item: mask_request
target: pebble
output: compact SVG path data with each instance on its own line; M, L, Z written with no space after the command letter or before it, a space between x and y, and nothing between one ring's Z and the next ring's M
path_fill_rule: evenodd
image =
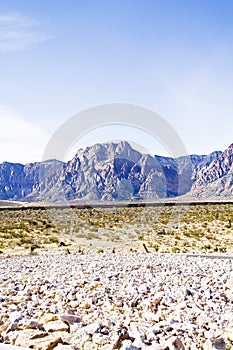
M129 253L104 253L100 255L93 253L80 255L73 252L68 255L55 251L33 256L0 257L0 349L15 349L19 346L41 350L63 349L64 350L96 349L107 350L119 349L126 350L194 350L198 349L211 350L223 350L233 348L233 270L231 260L218 258L214 259L167 254L161 255Z

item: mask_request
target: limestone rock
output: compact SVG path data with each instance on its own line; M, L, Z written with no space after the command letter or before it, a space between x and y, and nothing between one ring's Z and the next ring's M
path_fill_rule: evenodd
M66 331L68 331L69 328L67 324L61 321L51 321L49 322L44 324L44 330L47 332Z

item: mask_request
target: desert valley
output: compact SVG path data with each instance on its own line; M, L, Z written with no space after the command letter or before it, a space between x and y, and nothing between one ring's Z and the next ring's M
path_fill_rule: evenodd
M229 146L224 152L216 151L208 155L192 155L175 159L156 155L142 154L125 141L117 143L98 144L78 151L72 160L66 163L54 160L24 165L4 162L0 166L0 261L1 265L0 284L0 348L7 349L31 348L41 350L62 349L66 350L97 349L107 350L120 349L124 350L233 349L233 271L232 267L233 245L233 181L233 145Z

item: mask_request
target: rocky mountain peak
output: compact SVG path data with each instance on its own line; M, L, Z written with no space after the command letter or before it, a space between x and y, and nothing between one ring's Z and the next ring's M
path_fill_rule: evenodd
M115 158L119 158L136 162L141 158L141 153L132 148L129 142L125 141L121 141L117 143L115 142L102 143L98 143L92 146L82 149L78 150L75 156L76 160L78 157L81 162L84 158L89 161L93 160L96 162L112 161L113 162Z
M191 192L193 196L208 196L224 194L229 196L233 194L233 143L223 152L214 152L209 155L197 155L185 156L174 159L170 157L154 156L143 154L133 148L129 142L125 141L118 142L100 143L83 149L79 149L73 159L65 163L55 160L51 160L23 165L5 162L0 165L0 199L5 200L62 202L69 201L75 202L84 200L93 201L106 200L110 201L119 200L152 200L157 198L174 197Z

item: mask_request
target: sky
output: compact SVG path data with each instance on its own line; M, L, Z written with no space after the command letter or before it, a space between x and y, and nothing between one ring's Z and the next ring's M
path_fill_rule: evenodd
M226 0L97 0L0 0L0 143L0 162L6 161L24 163L42 160L45 148L58 128L64 125L69 118L89 108L110 103L127 103L145 107L154 111L165 119L179 135L189 154L207 154L215 150L225 150L233 141L232 131L233 127L233 2ZM154 154L170 155L165 146L147 132L131 127L111 125L100 127L95 119L96 128L89 130L81 138L77 129L77 142L69 147L74 151L66 150L70 158L75 150L95 143L127 138Z

